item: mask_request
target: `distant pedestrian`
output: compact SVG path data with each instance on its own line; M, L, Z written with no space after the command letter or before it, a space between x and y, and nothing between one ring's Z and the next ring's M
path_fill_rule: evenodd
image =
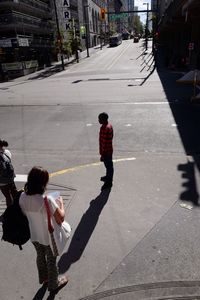
M113 129L112 125L108 121L109 117L107 113L103 112L104 113L99 114L98 119L100 124L102 125L100 129L99 136L99 146L100 160L104 163L106 170L106 176L101 177L101 181L104 181L104 186L103 184L102 189L110 188L112 187L113 175L114 172L113 163L112 157L113 153L113 143L112 145L113 137Z
M21 194L19 202L21 208L24 213L28 218L30 230L31 240L36 250L37 254L37 259L36 259L40 284L47 284L49 292L55 293L67 284L68 280L66 276L58 277L58 269L56 261L56 256L54 256L50 244L50 238L48 230L47 213L45 205L45 192L49 179L49 173L44 169L40 167L33 167L28 175L27 183L25 185L25 192ZM61 225L64 220L65 213L64 208L62 197L56 200L52 196L47 195L47 200L49 204L51 218L54 218L57 224Z
M8 142L0 139L0 189L4 196L5 196L6 202L7 207L11 205L13 202L13 200L16 195L17 191L17 189L14 182L15 175L13 166L11 160L11 152L5 147L8 147Z

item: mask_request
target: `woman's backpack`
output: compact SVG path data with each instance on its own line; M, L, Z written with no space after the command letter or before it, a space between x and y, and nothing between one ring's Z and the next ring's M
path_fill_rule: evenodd
M0 155L0 183L4 183L6 184L12 182L15 176L13 165L12 165L10 157L4 153L1 152Z
M30 238L30 232L29 225L27 217L23 213L19 204L19 200L20 196L23 191L24 190L19 190L21 191L18 191L13 203L13 204L7 207L3 215L2 226L3 231L2 240L3 240L10 243L14 245L18 245L20 249L21 251L22 249L22 245L24 245Z

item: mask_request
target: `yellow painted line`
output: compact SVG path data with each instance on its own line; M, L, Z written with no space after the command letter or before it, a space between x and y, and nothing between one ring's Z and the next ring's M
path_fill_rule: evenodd
M54 176L62 175L66 173L77 171L81 169L89 167L98 166L103 163L101 162L98 162L94 163L82 165L80 165L75 167L69 168L54 172L50 174L50 177L56 177ZM131 161L137 159L134 157L130 157L132 158L128 158L114 159L113 162L116 163L126 161Z

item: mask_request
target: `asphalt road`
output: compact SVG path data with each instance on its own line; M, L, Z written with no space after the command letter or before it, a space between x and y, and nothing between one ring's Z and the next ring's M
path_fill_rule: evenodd
M199 106L190 103L191 88L176 85L175 80L182 74L170 72L161 68L155 69L150 49L146 54L141 43L135 44L129 40L114 48L105 47L96 51L91 57L80 60L80 64L72 64L64 71L48 77L37 76L0 84L0 136L9 142L15 168L17 174L27 174L33 165L41 165L53 173L50 189L62 188L66 206L69 210L70 220L75 231L85 219L81 216L91 216L88 199L98 200L96 177L100 176L103 170L95 167L99 161L98 148L98 114L103 111L107 111L114 128L114 158L120 162L115 176L116 184L109 199L110 203L101 215L101 220L96 227L99 215L90 229L92 240L85 242L86 251L78 263L79 258L69 271L72 278L72 285L68 287L67 296L61 293L60 299L76 300L95 292L103 293L106 289L110 291L107 295L108 300L117 288L168 281L198 281L199 276L198 263L198 251L191 252L194 247L198 249L198 222L199 210L186 210L179 205L181 199L193 204L198 202L199 180ZM4 269L6 259L15 253L4 245L0 255ZM27 278L34 282L35 278L32 270L30 276L21 275L22 280L21 287L27 284ZM24 299L33 299L28 294L34 295L35 286L23 292ZM18 291L13 299L19 299L23 295L15 281L13 292ZM130 299L127 297L119 297L123 290L118 290L117 299ZM18 269L17 262L12 257L15 273ZM33 269L34 263L26 257L26 262ZM10 265L6 272L6 277L12 273ZM4 289L4 300L11 299L12 291L6 299ZM106 235L100 235L104 229L106 225ZM131 288L124 293L132 292L135 288ZM26 248L29 258L32 252ZM177 231L181 238L176 241ZM70 175L69 169L77 171ZM103 299L101 295L93 299ZM119 226L119 235L115 226ZM123 199L128 200L124 206ZM3 201L0 209L4 209ZM190 222L185 225L188 217ZM186 288L177 284L181 289ZM91 263L93 257L95 262Z
M106 48L99 50L89 58L81 60L79 64L74 64L66 68L66 70L51 77L5 83L1 84L0 91L0 99L1 108L0 112L1 136L9 141L13 155L13 159L18 173L26 174L33 164L42 164L51 172L81 164L93 162L98 159L98 135L99 125L97 121L98 114L103 111L107 111L113 124L115 132L115 157L127 157L135 152L141 153L150 152L169 153L184 152L173 111L170 107L169 102L176 108L182 98L175 95L170 99L164 91L163 85L156 71L151 75L153 67L153 59L151 53L143 54L142 42L135 44L130 40L115 48Z

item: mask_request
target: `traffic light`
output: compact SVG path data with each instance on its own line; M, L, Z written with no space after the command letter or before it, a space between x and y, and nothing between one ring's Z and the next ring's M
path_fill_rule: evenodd
M56 40L57 44L58 45L60 46L62 43L62 38L59 34L57 37L57 42Z
M100 17L102 21L105 21L106 17L106 12L105 8L101 8L100 13Z

